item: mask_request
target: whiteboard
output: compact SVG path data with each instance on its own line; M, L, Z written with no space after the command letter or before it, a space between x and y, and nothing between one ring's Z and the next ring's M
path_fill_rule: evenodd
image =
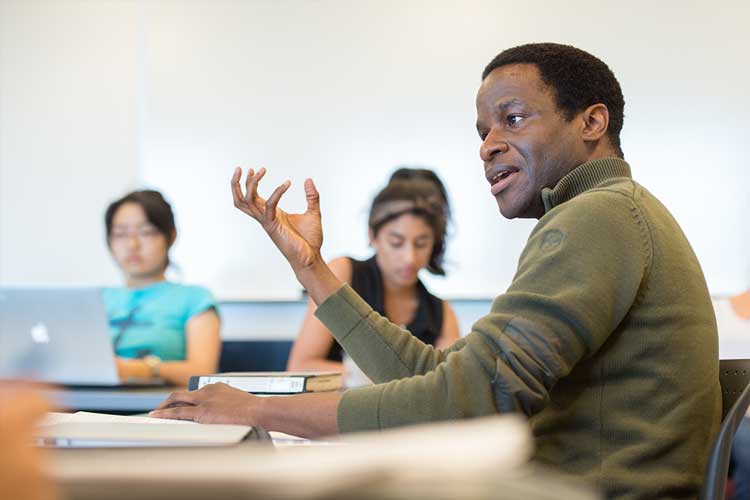
M172 256L184 281L206 284L224 299L279 299L299 297L300 288L288 266L256 224L232 207L229 182L234 166L269 168L262 193L289 178L293 183L281 206L290 211L303 209L302 180L312 176L320 190L325 234L324 257L369 255L366 224L369 202L397 165L432 166L447 184L456 222L447 249L447 278L424 277L432 289L447 298L491 298L510 285L519 255L534 221L503 220L484 180L476 131L474 100L483 67L503 48L534 41L569 43L590 51L608 63L620 81L627 103L622 145L636 179L665 203L685 230L701 262L713 294L733 293L746 285L750 257L747 184L748 135L745 120L750 101L745 85L750 76L745 60L750 12L745 2L726 2L723 8L698 2L631 2L627 5L583 0L571 3L486 1L297 1L94 2L4 2L0 12L0 284L96 284L116 282L119 278L103 243L101 217L107 202L131 188L147 186L162 190L175 208L179 234ZM48 232L55 251L38 249L40 236L30 225ZM20 184L36 188L45 200L44 208L18 188Z

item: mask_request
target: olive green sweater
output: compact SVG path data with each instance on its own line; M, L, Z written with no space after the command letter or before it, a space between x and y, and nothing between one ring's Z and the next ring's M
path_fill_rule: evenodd
M535 437L536 459L597 484L611 499L696 498L709 451L721 417L716 328L714 314L700 265L678 224L658 200L630 178L629 165L619 158L606 158L580 165L553 187L542 192L545 213L531 233L508 291L495 299L489 313L474 324L470 333L447 350L435 350L379 316L346 285L322 303L316 313L352 358L377 385L345 391L338 409L338 426L342 432L378 429L430 421L473 417L495 413L522 412L528 416Z

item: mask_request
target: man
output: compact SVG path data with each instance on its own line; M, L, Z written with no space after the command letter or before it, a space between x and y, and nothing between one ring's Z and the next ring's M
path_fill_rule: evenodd
M503 51L485 69L476 101L484 173L503 216L539 219L520 258L516 275L507 292L496 298L489 314L474 323L471 333L443 352L427 347L375 313L347 286L342 286L325 265L318 252L322 243L318 194L311 180L304 182L308 208L304 214L289 214L276 207L289 182L278 187L266 201L257 195L257 186L265 171L249 172L244 196L239 184L241 170L236 169L232 182L235 205L260 222L318 306L317 314L352 358L377 385L336 394L310 394L287 398L256 398L222 385L174 395L154 415L210 422L243 422L300 435L379 429L434 420L465 418L504 412L522 412L528 416L537 443L536 459L596 483L612 498L693 498L697 495L710 445L721 416L716 331L710 299L700 266L680 228L660 202L632 179L619 145L624 103L618 82L604 62L574 47L552 44L530 44Z

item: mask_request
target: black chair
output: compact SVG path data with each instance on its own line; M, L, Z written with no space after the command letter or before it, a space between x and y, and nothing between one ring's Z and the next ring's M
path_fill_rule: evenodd
M718 434L715 440L706 469L700 497L701 500L723 500L725 496L732 443L735 434L750 405L750 359L736 359L732 360L720 360L720 383L722 391L723 421Z
M292 344L292 340L286 341L263 340L259 341L223 341L219 365L219 372L254 371L285 371Z

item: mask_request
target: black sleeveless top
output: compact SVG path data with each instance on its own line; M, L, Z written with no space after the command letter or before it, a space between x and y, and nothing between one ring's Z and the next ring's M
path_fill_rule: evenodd
M443 322L443 301L429 292L419 279L417 285L418 305L414 318L406 327L413 335L428 344L434 345L441 333ZM351 287L378 313L385 316L384 305L384 291L381 274L374 257L364 261L349 258L352 265ZM343 348L334 340L327 357L330 361L342 361Z

